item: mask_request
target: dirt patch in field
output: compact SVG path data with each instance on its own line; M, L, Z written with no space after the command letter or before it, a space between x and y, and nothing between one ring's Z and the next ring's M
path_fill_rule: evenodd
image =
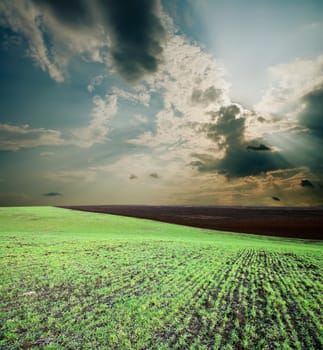
M291 237L321 240L323 237L322 233L323 221L323 207L228 207L206 206L146 206L132 205L128 206L124 205L102 205L100 206L66 206L62 208L66 208L84 211L105 213L126 216L149 219L178 224L204 228L236 232L241 232L277 236Z

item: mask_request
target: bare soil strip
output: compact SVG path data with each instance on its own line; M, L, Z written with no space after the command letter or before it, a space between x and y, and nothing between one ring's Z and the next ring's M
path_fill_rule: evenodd
M84 211L104 213L148 219L196 227L212 229L235 232L239 232L306 239L323 240L323 207L229 207L207 206L155 206L133 205L108 205L90 206L66 206L62 208L66 208Z

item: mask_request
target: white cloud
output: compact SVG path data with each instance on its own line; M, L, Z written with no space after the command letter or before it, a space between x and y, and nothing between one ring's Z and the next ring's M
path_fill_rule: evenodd
M135 92L133 93L117 87L113 87L112 89L112 93L116 95L120 98L133 102L138 103L140 103L147 107L149 106L151 95L149 91L142 85L137 85L134 89Z
M82 128L66 130L64 137L62 132L58 130L39 128L34 128L28 125L22 125L0 124L0 150L14 151L25 148L32 148L42 146L55 146L72 145L87 148L99 143L103 143L107 140L107 136L109 129L108 125L110 120L117 112L117 95L107 95L104 99L96 95L93 100L94 106L91 118L87 126ZM40 155L49 155L46 152Z
M108 124L111 119L117 112L118 107L117 104L118 97L116 93L123 95L120 89L113 94L108 94L103 98L99 96L94 96L93 101L94 105L88 125L85 127L65 130L63 131L50 129L33 127L27 124L23 125L5 124L7 123L0 124L0 150L14 151L25 148L31 148L41 146L54 146L71 145L88 148L98 143L104 143L107 139L109 128ZM93 84L98 85L104 77L101 75L94 80ZM54 154L50 152L42 152L41 155L46 156Z
M90 147L97 143L103 143L107 140L107 136L109 129L108 124L111 119L117 112L118 107L117 104L117 97L114 93L103 98L99 96L95 96L93 100L94 106L89 124L87 127L75 129L71 131L72 138L72 143L77 145L81 147Z
M264 136L273 141L277 140L275 135L282 132L292 134L306 131L306 128L299 123L299 116L306 104L303 100L304 96L315 89L318 86L323 83L323 55L313 59L298 59L289 63L273 66L268 69L269 78L268 87L260 101L254 107L255 112L249 115L247 119L247 134L252 135ZM263 122L257 122L260 115Z
M47 71L51 78L58 82L62 82L65 80L66 68L71 58L78 55L91 61L104 63L109 67L110 62L106 54L107 49L109 45L109 40L108 36L100 25L96 25L92 27L78 28L73 28L58 22L54 15L49 11L44 11L39 7L35 6L32 1L20 0L4 0L0 2L0 25L9 26L13 31L22 35L28 42L29 47L27 53L43 71ZM50 43L47 42L48 38L45 39L46 34L50 39Z
M90 83L87 87L88 91L91 93L93 93L96 87L101 85L104 78L103 74L100 74L92 78Z
M120 158L114 162L106 165L91 167L90 170L98 172L99 171L110 173L118 177L128 179L129 175L133 173L137 175L139 180L140 179L144 184L152 173L157 173L160 177L160 179L164 184L172 181L180 176L191 176L183 174L183 164L181 159L173 157L173 159L165 158L163 153L158 154L157 152L153 154L140 153L133 155L127 155Z
M42 25L39 11L35 8L31 2L16 0L3 0L0 4L1 23L11 27L13 31L20 33L29 41L29 47L28 54L41 69L48 72L52 79L58 82L64 81L63 71L62 70L55 61L55 59L51 59L47 48L45 42L41 28Z
M164 50L164 54L165 58L164 63L161 67L161 71L157 76L152 78L157 89L164 90L164 100L165 108L169 109L173 107L185 114L186 117L194 121L199 121L204 111L215 109L224 104L229 103L228 93L229 85L224 78L224 68L216 62L214 58L203 51L199 46L188 42L182 37L178 35L174 35L168 42ZM201 106L193 101L193 94L197 91L204 92L211 88L218 90L219 96L210 99L207 104Z
M48 146L50 145L55 146L62 145L66 143L62 138L61 132L56 130L47 129L41 128L33 128L28 125L23 125L21 126L5 124L0 124L0 149L2 150L15 151L22 148L29 148L41 146Z
M52 35L52 43L53 47L52 54L54 54L57 62L63 67L67 65L73 56L81 56L86 61L91 61L99 63L105 63L109 69L110 61L107 52L110 42L109 37L103 28L100 23L98 23L91 27L72 27L64 25L60 22L58 22L54 16L52 16L50 12L42 13L46 26Z
M146 77L145 81L148 85L148 89L152 92L156 91L160 93L163 101L163 109L156 114L156 120L157 128L155 132L147 131L135 138L128 140L128 143L160 149L164 148L166 152L171 150L174 157L180 156L187 160L192 152L211 149L213 153L216 148L213 142L197 131L198 125L210 121L210 115L206 112L217 110L222 106L230 103L229 94L229 85L224 78L225 72L223 67L215 61L214 57L206 53L196 44L190 42L182 36L176 34L176 30L170 18L164 15L164 25L168 30L168 37L163 52L164 59L158 72L154 75Z
M293 120L303 107L300 102L301 98L308 93L313 90L313 88L323 82L323 54L314 59L298 59L289 63L273 66L269 68L269 85L267 90L259 103L255 106L255 110L266 117L270 118L274 116L279 117L282 119L289 119Z

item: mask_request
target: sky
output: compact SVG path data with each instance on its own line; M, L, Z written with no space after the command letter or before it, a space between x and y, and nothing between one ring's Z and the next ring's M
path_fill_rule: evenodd
M114 204L280 206L323 206L323 2L319 0L83 0L0 0L0 205L63 205Z

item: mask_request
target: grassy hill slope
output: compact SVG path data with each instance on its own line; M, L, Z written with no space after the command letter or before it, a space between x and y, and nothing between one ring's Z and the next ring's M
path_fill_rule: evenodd
M322 256L322 243L315 242L212 231L139 219L45 207L21 207L17 208L0 208L0 349L244 349L317 349L322 347Z

